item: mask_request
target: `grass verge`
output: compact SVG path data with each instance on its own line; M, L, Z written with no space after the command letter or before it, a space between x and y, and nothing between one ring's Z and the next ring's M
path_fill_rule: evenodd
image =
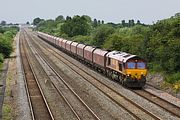
M13 111L13 107L12 100L13 98L12 97L11 84L13 79L12 75L14 74L10 71L9 71L7 76L6 83L6 89L4 101L3 106L3 120L12 120L14 115Z
M165 78L165 86L167 86L172 87L174 92L176 93L180 93L180 72L175 73L170 75L167 75Z
M3 107L3 120L12 120L13 118L12 113L12 109L10 105L8 104L4 104Z

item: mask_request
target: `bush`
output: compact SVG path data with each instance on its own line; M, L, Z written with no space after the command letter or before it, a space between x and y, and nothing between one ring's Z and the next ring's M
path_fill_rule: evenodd
M180 72L176 73L170 75L166 77L165 81L172 84L179 83L180 83Z
M115 30L113 27L112 27L108 25L102 25L100 26L92 32L93 36L92 34L93 40L92 44L98 46L98 47L102 47L102 46L107 38L116 31Z
M0 53L0 63L3 63L3 60L4 58L2 53Z
M10 55L13 50L12 41L13 43L13 38L16 33L19 29L18 27L14 26L10 27L0 27L0 32L3 32L1 33L0 34L0 51L1 55L0 58L2 59L4 57L6 58L10 56Z
M11 42L4 39L0 40L0 53L2 53L3 54L5 58L9 57L11 53L13 50L12 43Z
M80 35L73 37L72 40L77 42L80 43L90 44L91 40L91 37L89 36L85 36Z

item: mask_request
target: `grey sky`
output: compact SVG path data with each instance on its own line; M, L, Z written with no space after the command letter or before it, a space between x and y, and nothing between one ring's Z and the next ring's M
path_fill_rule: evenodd
M0 21L5 20L9 23L9 22L16 23L14 22L23 23L28 21L32 22L32 20L36 17L44 18L45 19L54 18L58 16L59 15L67 16L67 15L71 16L76 15L88 15L94 19L95 18L102 20L105 20L105 22L113 22L117 23L124 19L126 20L133 19L136 21L138 19L143 22L151 24L153 22L151 21L156 21L162 19L167 18L174 15L175 13L180 12L180 0L0 0Z

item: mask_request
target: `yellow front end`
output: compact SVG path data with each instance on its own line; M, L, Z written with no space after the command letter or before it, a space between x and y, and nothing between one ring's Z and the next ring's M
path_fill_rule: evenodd
M141 77L144 76L144 78L147 74L147 69L126 69L125 71L126 75L134 79L141 80Z

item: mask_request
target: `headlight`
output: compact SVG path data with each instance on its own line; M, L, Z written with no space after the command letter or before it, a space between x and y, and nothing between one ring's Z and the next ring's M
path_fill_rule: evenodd
M131 74L127 74L128 77L132 75Z

